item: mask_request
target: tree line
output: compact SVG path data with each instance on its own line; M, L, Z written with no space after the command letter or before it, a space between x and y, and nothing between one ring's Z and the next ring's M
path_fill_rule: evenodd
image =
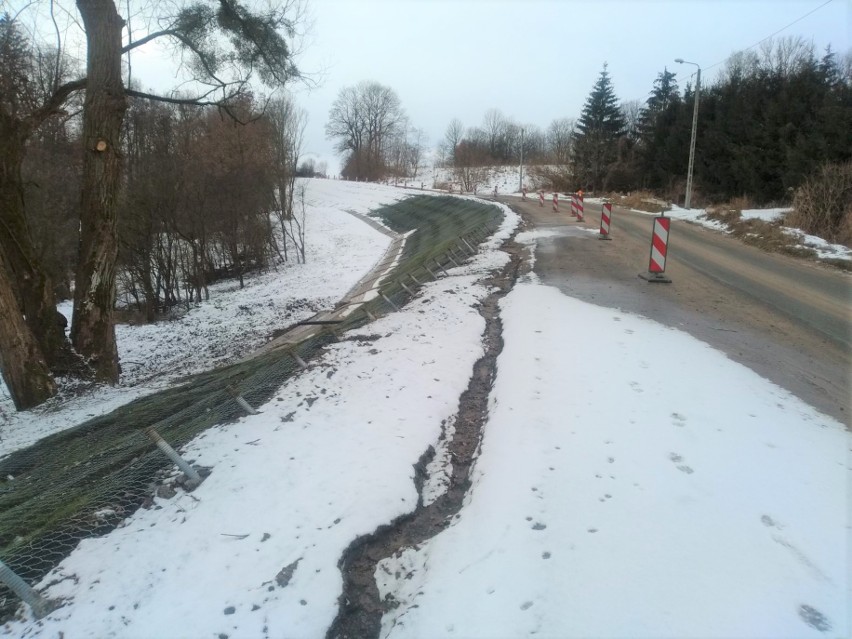
M791 200L793 191L825 164L847 164L852 158L852 50L840 58L830 47L819 57L811 44L795 36L766 42L757 50L737 53L727 60L723 71L710 85L700 87L693 197L706 202L718 202L745 195L759 204ZM493 108L485 114L482 125L466 128L458 118L450 121L437 156L455 168L464 186L468 167L519 163L522 151L525 163L550 165L546 176L555 188L626 192L645 188L676 202L684 197L696 84L690 78L681 90L675 72L665 68L658 75L646 100L619 101L608 68L605 63L578 117L557 119L543 132L533 125L520 126Z
M73 376L116 384L120 372L115 336L117 277L124 295L150 317L186 300L205 296L207 284L224 272L240 276L248 269L263 266L274 254L286 259L287 244L275 243L269 212L277 210L284 233L303 241L294 258L304 260L303 227L296 213L294 181L305 115L289 100L255 101L254 86L278 88L303 77L293 62L304 7L300 0L287 0L258 12L236 0L145 5L141 13L113 0L80 0L50 15L56 38L45 39L21 26L20 15L0 14L0 369L17 409L35 406L57 393L56 376ZM193 74L184 92L144 92L129 82L129 53L154 40L171 43L178 63ZM80 68L68 54L57 16L65 15L68 29L83 25L86 48L86 68ZM65 335L65 318L55 309L58 297L68 293L72 279L74 307L69 340ZM40 10L39 3L29 3L21 12Z
M363 81L355 85L343 87L331 107L325 129L327 137L336 141L335 149L343 158L341 176L348 179L376 181L392 176L415 176L422 160L425 144L425 135L422 130L411 126L399 97L393 89L374 81Z

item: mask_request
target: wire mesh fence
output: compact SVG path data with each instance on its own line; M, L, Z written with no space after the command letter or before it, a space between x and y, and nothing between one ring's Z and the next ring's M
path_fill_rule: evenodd
M380 209L373 214L398 233L414 231L407 239L401 259L378 265L377 270L394 267L371 296L334 323L320 324L312 334L287 348L277 349L231 365L191 377L176 387L133 401L109 413L43 439L0 460L0 564L33 585L70 554L82 539L108 533L139 508L151 506L158 487L184 482L172 461L153 443L150 428L173 448L178 450L204 430L216 424L230 423L269 400L280 387L344 332L365 325L373 319L402 307L424 281L438 277L473 253L476 246L496 229L503 217L498 207L450 197L416 196ZM20 601L7 585L0 584L0 623L15 613Z

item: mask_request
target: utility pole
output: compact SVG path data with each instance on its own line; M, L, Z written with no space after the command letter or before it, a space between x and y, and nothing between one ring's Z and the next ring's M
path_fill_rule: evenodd
M521 130L520 155L520 174L519 191L523 191L524 164L524 129L522 126Z
M692 127L687 180L684 209L689 209L691 206L691 200L695 151L699 102L701 78L701 68L697 63L691 62L679 58L674 61L680 64L690 64L697 67L697 74Z

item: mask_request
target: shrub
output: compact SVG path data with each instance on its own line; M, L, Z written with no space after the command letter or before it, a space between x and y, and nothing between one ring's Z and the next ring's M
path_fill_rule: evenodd
M785 216L785 225L799 228L809 234L818 236L828 241L852 246L852 161L842 164L824 164L815 175L810 176L796 191L793 202L793 210Z

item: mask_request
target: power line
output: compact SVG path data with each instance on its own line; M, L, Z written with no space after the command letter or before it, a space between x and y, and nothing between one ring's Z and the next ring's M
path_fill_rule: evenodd
M750 46L740 50L737 52L743 52L754 48L797 23L834 1L835 0L828 0L797 19L767 36L758 42ZM725 62L728 58L722 60L704 68L704 72Z

